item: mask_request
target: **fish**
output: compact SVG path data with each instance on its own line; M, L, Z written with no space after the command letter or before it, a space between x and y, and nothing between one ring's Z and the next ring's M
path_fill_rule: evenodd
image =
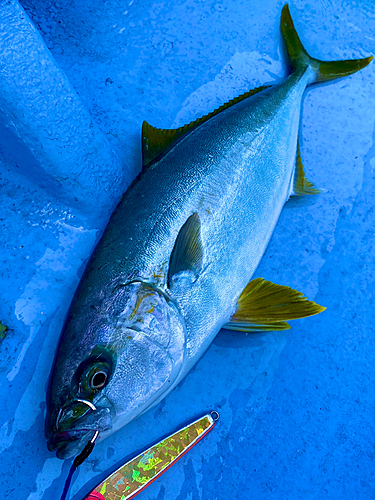
M291 69L289 76L280 83L251 90L227 103L208 115L177 129L158 129L144 122L142 128L143 170L122 196L89 260L73 298L62 331L48 385L45 430L48 449L62 459L76 455L95 436L103 440L158 403L185 377L209 346L222 327L240 332L282 330L290 327L288 321L321 313L325 308L308 299L300 292L253 276L270 239L284 205L291 195L315 195L320 191L304 174L298 139L302 100L307 86L350 75L368 65L373 57L353 60L326 62L310 57L296 32L287 3L282 10L280 24Z

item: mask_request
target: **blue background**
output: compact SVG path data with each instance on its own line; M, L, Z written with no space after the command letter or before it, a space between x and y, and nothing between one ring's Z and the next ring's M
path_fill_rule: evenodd
M287 203L256 275L298 289L328 309L319 316L293 322L291 331L248 335L222 331L187 378L160 404L99 445L77 473L71 492L77 500L87 492L84 485L122 459L212 408L219 411L221 418L214 430L138 498L143 500L284 499L375 499L374 382L375 341L374 330L374 235L375 227L374 64L354 76L306 91L301 122L301 153L308 177L325 191L319 196L292 199ZM279 20L283 2L273 0L171 1L130 0L21 1L22 6L91 115L94 122L122 164L122 181L112 184L106 179L95 187L108 205L100 213L77 206L69 201L86 197L86 191L74 182L74 169L66 162L66 185L61 181L62 194L51 185L42 186L24 154L17 164L6 154L0 156L0 320L11 329L0 344L1 396L0 449L2 499L50 500L59 498L71 462L58 460L47 451L44 435L45 388L61 326L83 266L121 193L141 169L140 129L143 119L158 127L176 127L208 112L228 100L253 87L282 80L287 73L279 29ZM375 8L372 0L298 0L289 5L295 25L309 53L325 60L363 57L375 52ZM53 85L43 92L57 99L62 97ZM7 140L15 152L22 142L11 137ZM25 54L22 72L26 70L33 54ZM32 110L34 97L25 95Z

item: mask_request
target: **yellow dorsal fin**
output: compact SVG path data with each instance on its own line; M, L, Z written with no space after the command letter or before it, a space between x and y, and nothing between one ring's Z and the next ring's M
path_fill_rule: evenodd
M147 167L151 164L159 159L179 141L186 135L209 119L235 104L249 97L270 87L271 86L261 86L243 94L227 102L212 112L185 125L176 129L160 129L152 126L145 121L143 122L142 129L142 146L143 168Z
M296 168L295 172L294 181L293 194L298 196L319 194L320 190L311 182L307 179L304 170L302 162L299 144L297 144L297 149Z
M300 292L288 287L275 284L262 278L258 278L251 281L246 287L239 298L237 304L237 309L231 318L230 323L226 324L223 328L242 331L264 331L281 330L290 328L289 324L285 321L302 318L317 314L325 310L325 308L309 300Z

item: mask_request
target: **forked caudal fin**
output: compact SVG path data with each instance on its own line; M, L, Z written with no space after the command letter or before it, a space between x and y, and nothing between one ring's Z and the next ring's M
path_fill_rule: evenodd
M291 66L294 71L301 71L310 66L314 72L315 76L311 82L312 83L324 82L352 74L362 69L368 65L373 58L372 56L361 59L334 61L325 62L311 57L307 52L302 44L296 31L289 10L287 3L282 10L281 21L281 30L283 35Z

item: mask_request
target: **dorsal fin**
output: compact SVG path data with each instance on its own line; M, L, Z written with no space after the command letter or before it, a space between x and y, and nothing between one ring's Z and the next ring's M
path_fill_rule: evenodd
M294 179L293 194L298 196L319 194L320 190L311 182L307 179L304 170L302 162L299 144L297 144L297 149L296 166Z
M271 86L261 86L243 94L227 102L212 112L185 125L176 129L160 129L152 126L145 121L142 123L142 148L143 168L147 167L158 160L163 156L180 140L186 135L205 122L222 111L247 98L270 87Z
M268 331L289 329L290 327L287 321L306 317L317 314L326 309L312 301L307 300L302 293L288 287L275 284L262 278L258 278L253 280L246 286L238 300L237 305L237 309L231 318L229 323L223 326L223 328L234 330L250 332L253 331Z

